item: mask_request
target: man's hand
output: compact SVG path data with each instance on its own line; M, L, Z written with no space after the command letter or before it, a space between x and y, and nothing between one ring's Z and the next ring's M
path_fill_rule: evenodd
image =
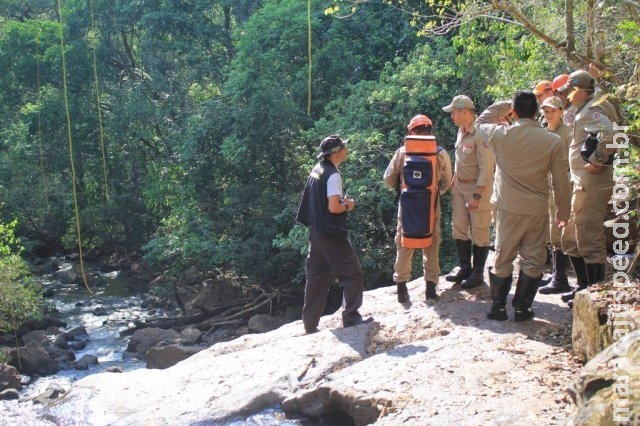
M476 200L472 198L466 204L468 210L471 211L477 211L479 208L480 204L480 200Z
M604 171L604 167L596 164L590 163L586 163L584 167L588 174L600 174Z
M567 224L568 220L567 218L562 218L556 217L555 222L559 229L563 229Z

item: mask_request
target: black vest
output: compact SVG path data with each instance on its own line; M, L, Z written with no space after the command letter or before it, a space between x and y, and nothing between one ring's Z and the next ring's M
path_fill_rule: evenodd
M296 220L308 227L313 227L317 232L342 237L346 237L348 232L348 222L346 213L333 214L328 210L327 183L329 177L335 173L340 173L337 169L329 160L325 159L314 166L307 180L300 205L296 216Z

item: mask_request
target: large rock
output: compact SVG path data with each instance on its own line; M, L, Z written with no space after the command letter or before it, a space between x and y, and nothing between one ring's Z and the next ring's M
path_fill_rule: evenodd
M128 342L126 352L136 357L144 358L148 350L159 343L169 344L176 343L180 340L180 333L172 329L164 329L151 327L135 331Z
M21 381L21 376L16 368L12 366L5 364L0 364L0 391L3 391L7 389L15 389L19 390L22 388Z
M594 287L590 287L577 293L574 302L573 313L572 344L574 353L585 363L616 341L614 332L617 328L610 318L615 313L619 321L630 321L632 329L640 329L640 311L634 310L632 303L623 303L629 299L621 297L622 288L613 288L611 283ZM625 291L630 293L634 290L628 287ZM616 313L616 309L624 310ZM616 301L616 297L621 300Z
M247 324L249 333L263 333L268 332L274 330L283 325L280 320L270 315L266 314L258 314L252 316L249 320Z
M50 357L45 347L33 339L27 345L10 350L10 357L8 364L13 366L18 369L21 373L29 375L36 375L44 376L57 373L59 370L58 362Z
M147 351L147 363L146 367L152 369L166 369L180 362L201 351L204 348L195 346L171 345L162 345L158 346L154 346Z
M570 423L576 426L599 426L627 424L632 425L640 425L640 330L635 330L621 338L594 357L584 368L577 379L570 388L570 392L576 404L577 409Z
M413 302L406 306L397 303L394 287L366 292L361 314L375 316L376 322L342 329L340 312L322 318L319 333L305 335L301 322L296 321L264 334L248 334L232 341L216 344L164 370L142 369L120 374L101 373L89 376L74 383L65 395L48 409L47 417L59 424L123 425L222 424L282 404L288 413L303 413L311 417L333 416L352 420L357 426L373 423L385 425L470 424L565 424L571 414L572 406L565 389L580 368L568 350L571 313L556 295L539 295L533 305L535 320L519 323L488 321L485 316L490 304L486 286L467 292L441 282L441 300L433 306L424 302L424 281L418 280L408 285Z
M574 299L573 306L573 316L572 341L574 353L579 357L582 362L586 362L592 358L603 349L608 346L611 342L607 328L607 313L606 302L598 297L598 293L592 292L591 287L577 293Z

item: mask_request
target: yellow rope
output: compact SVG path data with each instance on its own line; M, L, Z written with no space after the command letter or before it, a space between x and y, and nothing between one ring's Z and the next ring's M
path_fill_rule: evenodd
M312 84L312 57L311 50L312 46L311 39L311 0L307 0L308 18L308 95L307 110L307 114L310 115L311 104Z
M89 293L93 294L87 282L84 266L82 249L81 230L77 197L75 168L73 156L73 149L70 114L68 100L68 90L66 74L66 61L64 45L64 25L61 4L61 0L57 0L58 11L60 26L61 58L62 64L63 86L63 93L67 124L67 134L69 150L73 194L76 226L80 264L80 266L84 285Z
M99 83L97 69L97 62L96 55L98 36L95 27L93 4L93 0L89 1L91 19L92 35L90 42L92 43L93 59L93 67L96 95L96 106L97 106L101 148L102 154L103 169L104 185L105 199L109 201L109 193L108 178L105 146L100 101L100 96Z

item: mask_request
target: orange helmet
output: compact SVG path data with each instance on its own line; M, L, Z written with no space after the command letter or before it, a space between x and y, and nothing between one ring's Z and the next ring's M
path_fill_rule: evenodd
M544 92L548 90L552 90L552 82L547 80L543 80L536 84L533 91L536 96L541 96Z
M560 74L553 79L552 86L552 90L556 91L561 87L566 84L569 78L569 74Z
M422 125L431 127L433 126L432 122L428 116L424 115L415 115L411 120L407 127L408 131L410 132L415 128Z

